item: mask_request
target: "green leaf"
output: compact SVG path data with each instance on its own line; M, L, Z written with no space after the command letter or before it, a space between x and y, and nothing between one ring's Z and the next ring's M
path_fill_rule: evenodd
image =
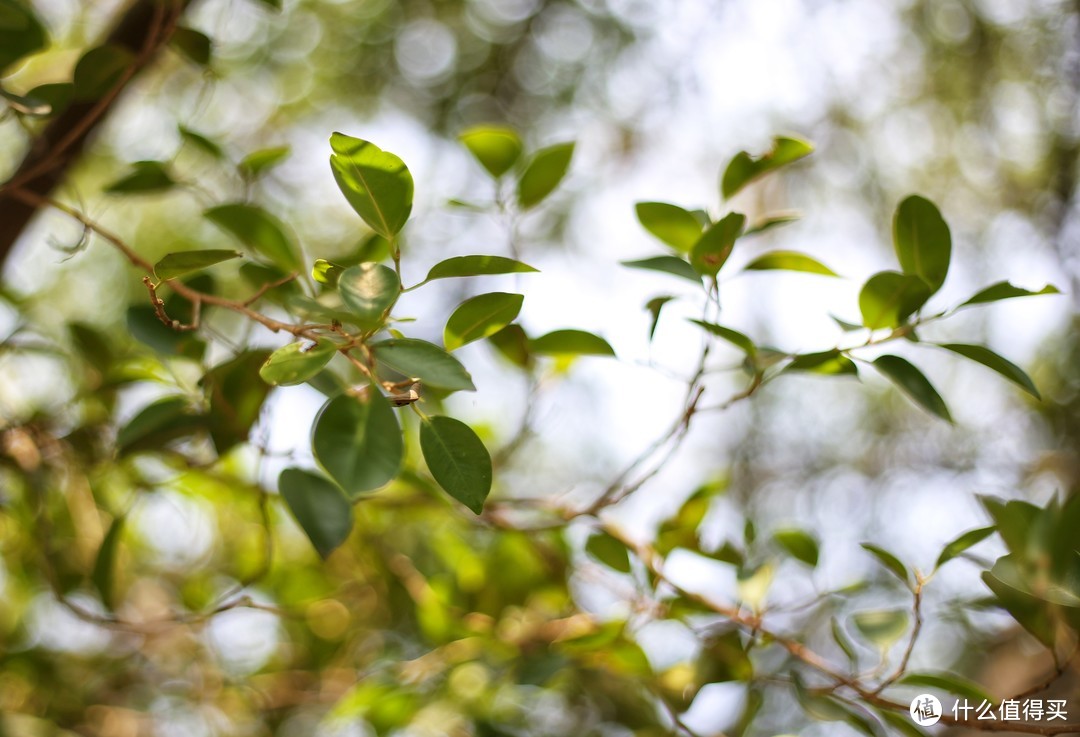
M329 362L338 349L337 345L329 340L325 339L316 343L306 342L292 343L273 352L259 370L260 377L268 384L289 386L305 382L320 372Z
M392 339L370 344L376 360L388 368L406 377L418 379L425 385L438 389L449 391L475 391L475 387L469 374L458 360L436 345L417 339Z
M813 151L813 147L809 142L791 137L778 136L774 138L772 150L758 158L752 158L745 150L735 155L725 170L721 182L721 191L725 199L730 198L752 181L770 172L807 156Z
M971 530L959 536L944 547L935 564L935 570L976 544L993 534L997 527L992 525Z
M884 271L871 276L860 291L859 304L865 326L871 329L890 328L897 327L904 324L910 315L923 306L930 297L931 293L925 282L918 277L891 271Z
M276 11L281 11L283 4L283 0L257 0L262 4Z
M345 267L334 263L324 259L317 259L313 265L312 272L312 277L316 282L327 285L332 288L337 288L341 274L345 271Z
M202 427L201 421L191 408L189 399L181 396L170 396L158 400L148 405L135 415L118 433L116 443L118 453L122 455L143 450L159 449L172 440L192 434Z
M844 654L853 668L857 667L858 659L854 646L842 629L837 619L833 617L830 622L831 632L834 641Z
M993 370L1020 387L1037 399L1041 400L1041 396L1031 379L1022 369L993 351L983 346L966 344L936 344L941 347L979 363Z
M746 220L745 214L732 212L706 230L692 247L690 258L691 264L698 273L704 276L715 277L729 257L736 241L742 233Z
M602 338L589 332L572 329L564 329L550 332L530 341L530 349L532 353L547 355L575 355L616 356L615 352L608 342Z
M894 215L893 230L894 247L903 273L921 278L930 288L931 293L938 291L944 282L948 271L951 257L951 235L948 227L937 207L927 199L916 195L911 195L901 202Z
M515 130L502 126L474 126L464 131L459 135L459 139L486 170L495 178L501 177L515 165L522 153L522 143Z
M163 162L153 161L139 161L133 163L129 173L106 186L104 191L110 194L129 194L159 192L172 188L176 183Z
M179 26L173 31L170 41L171 45L180 53L189 60L199 66L207 66L210 62L212 54L212 41L206 34L184 26Z
M819 557L819 546L815 538L805 531L797 529L785 529L773 532L773 538L778 545L798 560L812 567L816 567Z
M537 152L526 167L519 180L517 192L519 205L523 208L528 209L538 204L550 194L559 184L567 172L573 155L575 143L569 142L548 147Z
M105 45L88 50L80 59L76 65L73 76L75 92L75 99L84 101L99 98L110 92L118 83L126 71L135 61L134 53L123 47L114 45Z
M440 262L431 268L423 283L435 280L456 277L466 277L482 275L490 275L537 272L535 268L516 260L498 256L471 255L453 257Z
M371 229L391 241L403 227L411 213L414 188L413 178L403 161L393 154L386 152L369 142L334 132L329 142L334 153L330 156L330 164L337 184L352 207Z
M748 270L785 270L811 273L834 277L839 276L826 266L810 256L801 253L790 251L773 251L755 259L744 268Z
M1056 287L1048 284L1036 291L1032 291L1013 285L1006 281L1002 281L985 288L977 293L959 306L961 307L998 301L1012 298L1053 294L1060 294L1060 290Z
M858 376L858 369L854 362L837 349L827 351L797 355L782 371L804 371L827 375L851 375Z
M161 282L205 269L216 264L242 256L238 252L230 250L210 249L172 253L166 255L153 266L155 275Z
M322 407L313 425L312 448L315 456L322 468L344 491L347 497L354 499L360 494L383 486L396 477L401 467L403 456L403 435L391 405L374 386L370 386L358 396L342 395L332 398Z
M420 445L423 456L433 477L448 494L462 503L477 515L481 514L492 484L492 466L489 453L480 439L469 426L458 420L443 416L434 416L423 420L420 429Z
M847 321L830 314L830 318L845 332L852 332L864 329L865 326Z
M213 158L219 160L224 158L225 154L220 145L206 136L181 124L178 128L179 133L184 141L191 144Z
M235 445L247 440L251 428L258 419L264 402L270 391L269 385L256 379L259 369L269 355L269 351L257 350L242 353L234 359L214 367L202 380L210 396L210 409L207 422L217 453L222 455Z
M901 638L907 630L910 616L906 610L875 610L875 611L859 612L853 615L852 620L857 630L870 642L874 644L881 650L887 650Z
M589 537L585 547L586 552L593 558L614 570L623 573L629 573L631 569L630 561L627 547L621 542L606 532L600 531Z
M906 584L910 585L909 574L905 565L893 554L881 547L871 543L861 543L860 546L875 557L879 564Z
M952 419L949 411L944 401L932 385L920 371L908 361L900 357L892 355L883 355L873 361L874 366L884 375L900 388L915 402L933 414L951 423Z
M303 265L293 243L286 234L282 224L274 217L258 206L244 203L235 203L218 206L204 211L205 217L232 235L245 245L264 257L287 273L299 272L303 271Z
M510 293L494 292L473 297L461 303L450 316L444 330L444 343L448 351L452 351L474 341L489 337L503 328L517 317L522 307L523 295Z
M254 151L243 158L238 165L238 171L246 179L254 179L261 176L287 159L291 152L290 146L284 145Z
M638 202L635 207L638 220L646 230L663 242L681 252L689 252L702 235L702 225L692 213L676 205L662 202Z
M985 701L992 703L997 701L985 691L981 686L954 675L941 673L911 673L906 675L898 681L898 685L914 686L937 689L981 703Z
M13 63L45 48L49 41L45 29L30 7L17 0L0 0L0 38L0 76Z
M778 215L770 216L748 227L743 236L756 235L790 223L797 222L800 218L799 214L789 213Z
M288 468L279 475L278 486L281 495L320 556L325 559L348 538L353 522L351 506L339 489L323 477L302 469Z
M530 368L533 361L529 346L529 338L519 325L511 324L494 334L488 337L488 341L501 355L513 364L524 369Z
M59 115L69 106L74 94L74 85L68 81L63 83L52 83L39 85L28 91L24 97L34 100L41 101L48 105L50 109L47 113L39 113L35 111L31 114Z
M696 284L701 285L701 277L685 259L674 256L661 256L631 261L619 262L624 266L637 269L656 271L666 273L686 279Z
M677 298L668 295L666 296L661 296L650 299L645 305L645 309L649 311L652 317L649 330L649 340L652 341L656 330L661 312L663 308L667 303Z
M99 549L92 572L91 579L108 611L113 611L115 604L115 591L114 587L116 560L125 520L124 516L118 516L112 521Z
M46 100L29 93L25 95L17 95L6 90L0 87L0 98L6 100L9 106L16 112L23 115L38 116L45 116L50 115L53 111L52 105Z
M393 269L381 264L367 262L343 270L338 279L338 290L346 306L359 320L362 326L371 328L381 325L400 295L401 287L397 274Z
M883 708L877 708L875 711L884 721L905 737L929 737L928 733L917 726L912 722L909 716L903 716L894 712L890 712Z
M749 356L753 356L757 351L757 347L750 338L742 333L732 329L712 323L698 319L689 319L689 321L701 327L710 333L719 337L743 351Z

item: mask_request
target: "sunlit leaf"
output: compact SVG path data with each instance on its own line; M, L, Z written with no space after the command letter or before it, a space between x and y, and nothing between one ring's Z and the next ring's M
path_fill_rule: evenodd
M336 288L341 274L345 271L345 267L334 263L324 259L317 259L313 265L312 272L312 277L316 282L327 285L332 288Z
M742 233L746 220L745 214L731 212L704 232L692 247L690 255L691 264L696 272L704 276L715 277L728 259L736 241Z
M801 253L790 251L775 251L765 254L751 261L744 269L749 270L783 270L803 272L835 277L839 276L826 266L810 256Z
M502 126L475 126L464 131L459 135L459 139L488 172L495 178L499 178L512 168L521 156L523 144L514 129Z
M903 325L909 316L921 307L931 296L931 290L921 278L892 271L884 271L871 276L865 284L859 294L859 305L865 326L871 329L890 328Z
M302 469L288 468L279 475L278 486L281 495L320 556L325 559L348 538L352 525L352 508L340 489L323 477Z
M884 375L900 388L915 402L933 414L947 421L952 423L951 415L944 401L933 386L919 370L905 359L892 355L883 355L873 361L874 366Z
M383 323L388 312L395 304L401 292L401 286L396 271L384 265L368 262L345 269L338 278L337 288L348 310L355 315L361 325L367 327L375 327Z
M669 274L683 278L700 285L701 277L685 259L674 256L659 256L644 259L619 262L624 266L637 269L656 271Z
M107 185L103 191L112 194L130 194L159 192L172 188L176 183L163 162L153 161L139 161L132 164L129 173Z
M420 429L420 445L423 456L433 477L448 494L462 503L476 514L480 515L492 484L492 466L490 456L482 441L469 426L458 420L443 416L434 416L423 420Z
M757 351L757 347L751 339L739 331L702 320L692 318L689 321L701 327L710 333L719 337L735 346L750 356L754 355Z
M988 348L978 345L949 343L937 345L981 364L991 369L1023 389L1037 399L1042 398L1030 377L1019 367Z
M455 277L467 277L471 276L537 272L535 268L516 260L498 256L471 255L453 257L440 262L431 268L424 282Z
M702 235L702 224L688 211L676 205L662 202L638 202L635 207L637 217L642 226L661 241L679 251L688 253Z
M773 538L777 544L795 558L811 567L817 567L819 555L819 548L817 540L807 532L797 529L784 529L773 532Z
M552 331L530 341L530 349L532 353L546 355L574 355L615 356L615 352L608 342L601 337L585 331L570 329Z
M599 531L589 537L585 549L590 556L613 570L623 573L629 573L631 569L628 549L626 545L605 531Z
M782 370L787 371L803 371L826 375L849 375L858 376L858 370L856 364L849 358L836 349L827 351L798 355Z
M458 360L436 345L417 339L404 338L387 340L369 344L377 361L386 367L406 377L420 380L424 385L448 391L475 391L475 387L469 374Z
M330 340L324 339L316 343L308 342L291 343L273 352L259 370L260 377L269 384L289 386L305 382L320 372L329 362L339 347Z
M901 202L894 215L893 230L894 247L904 274L918 277L926 283L932 293L940 289L945 280L949 268L951 256L951 235L948 227L937 207L927 199L916 195L911 195Z
M996 531L996 526L989 526L971 530L959 536L944 547L935 564L936 569L960 555L968 549L990 536Z
M356 212L372 230L388 239L393 239L406 223L412 210L414 183L409 170L401 159L369 142L334 132L329 142L333 151L330 162L335 179L345 197Z
M444 344L448 350L452 351L471 342L490 336L502 329L517 317L522 307L523 295L510 293L494 292L473 297L460 304L449 317L444 330Z
M1035 296L1051 294L1060 294L1060 290L1052 285L1046 285L1039 290L1033 291L1017 287L1006 281L1002 281L985 288L977 293L960 305L961 307L998 301L1006 299L1029 296Z
M382 486L396 477L401 467L403 456L403 437L395 413L390 404L376 388L370 386L357 396L341 395L330 399L321 409L313 425L312 450L320 465L351 499Z
M207 250L187 251L167 254L154 265L154 272L158 279L162 281L172 279L202 270L219 263L242 256L238 252L230 250L208 249Z
M245 203L234 203L219 206L206 210L203 215L209 220L228 232L245 245L287 273L299 272L304 269L295 246L287 235L281 222L258 206Z
M290 145L271 147L254 151L243 158L239 163L237 168L241 175L248 179L253 179L261 176L287 159L291 152Z
M773 146L771 151L757 158L751 157L745 150L737 154L725 169L721 182L721 191L725 199L730 198L752 181L770 172L807 156L813 151L813 146L808 142L790 137L778 136L773 139Z
M568 170L576 144L570 142L555 145L538 151L528 163L519 180L517 190L519 206L526 209L533 207L547 197L561 182Z

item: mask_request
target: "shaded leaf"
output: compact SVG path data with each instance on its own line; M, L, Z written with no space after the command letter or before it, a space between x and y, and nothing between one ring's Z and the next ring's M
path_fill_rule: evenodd
M875 610L873 611L859 612L853 615L852 620L856 628L862 636L882 650L888 649L902 637L907 630L910 618L908 612L904 610Z
M851 375L858 376L858 370L856 365L851 359L843 355L837 348L827 351L797 355L788 365L784 367L783 371L804 371L826 375Z
M205 34L185 26L178 26L174 30L170 40L171 45L185 57L197 65L204 66L209 64L212 54L212 40Z
M940 673L909 673L898 681L898 685L906 685L937 689L972 700L978 703L986 702L993 703L996 701L980 686L956 675Z
M911 195L901 202L894 215L893 230L894 247L904 274L918 277L926 283L932 293L938 291L945 281L951 258L951 235L948 227L937 207L927 199L916 195Z
M260 377L268 384L289 386L303 383L322 371L337 351L338 346L327 338L315 343L307 342L291 343L273 352L259 370Z
M784 270L811 273L834 277L839 276L826 266L810 256L801 253L790 251L775 251L765 254L751 261L744 269L749 270Z
M163 162L153 161L139 161L132 164L129 173L107 185L103 191L112 194L128 194L158 192L172 188L176 183Z
M470 127L459 135L459 139L486 170L495 178L499 178L512 168L521 156L522 150L522 142L514 130L504 126L482 126Z
M0 15L3 19L0 29L0 75L13 63L45 48L49 40L45 29L31 8L17 0L0 0Z
M70 104L74 95L74 84L69 82L51 83L39 85L29 90L24 97L43 102L49 106L49 112L40 114L57 115L63 112ZM34 114L38 114L35 110Z
M196 131L182 125L177 127L179 132L184 141L191 144L213 158L218 159L224 158L224 152L220 145L206 136Z
M377 233L391 241L407 222L412 209L414 185L412 175L401 159L369 142L334 132L329 142L334 153L330 157L331 168L340 189L357 214Z
M247 351L233 359L215 367L203 377L203 382L210 396L210 409L207 423L217 452L220 456L237 444L247 440L251 428L258 419L264 402L270 390L269 386L256 378L260 368L271 352L264 350Z
M615 356L615 352L608 342L602 338L586 331L571 329L553 331L530 341L530 349L532 353L548 355L576 355Z
M381 264L366 262L344 270L338 278L338 290L346 307L356 316L362 326L371 328L381 325L401 294L401 285L397 274L393 269Z
M665 304L675 299L673 296L660 296L651 299L645 304L645 309L649 311L652 316L648 335L651 343L654 336L658 323L661 312Z
M535 154L523 172L519 180L517 191L519 205L523 208L531 208L547 197L561 182L568 170L573 154L575 145L572 141L542 149Z
M115 604L115 569L119 545L126 517L118 516L112 521L99 549L92 572L91 579L107 609L113 611Z
M7 102L9 106L16 112L23 115L40 116L45 116L50 115L53 111L53 107L51 103L42 97L38 97L30 93L23 95L18 95L10 92L0 87L0 97Z
M1051 294L1060 294L1060 290L1052 285L1047 285L1036 291L1031 291L1023 288L1017 287L1006 281L1002 281L985 288L977 293L959 306L961 307L998 301L1006 299L1029 296L1035 296Z
M495 256L471 255L453 257L440 262L431 268L423 283L445 278L503 274L537 272L538 270L519 261L505 257Z
M881 547L871 543L861 543L860 546L875 557L879 564L906 584L909 584L909 574L905 565L893 554Z
M773 532L773 538L778 545L798 560L812 567L816 567L819 559L819 548L817 540L807 532L797 529L785 529Z
M182 396L170 396L152 402L136 414L119 432L116 440L117 450L120 455L143 450L154 450L159 449L172 440L192 434L203 427L201 419L194 413L187 398Z
M846 657L852 668L857 667L858 659L854 646L841 627L837 619L833 617L830 622L831 634L834 641Z
M244 157L239 163L237 167L240 174L247 179L253 179L261 176L287 159L291 152L290 146L285 145L256 150Z
M944 547L935 564L935 570L947 562L955 558L965 551L993 534L996 530L995 525L971 530L959 536Z
M993 351L983 346L964 344L936 344L941 347L979 363L993 370L1020 387L1037 399L1041 400L1041 396L1031 379L1022 369Z
M483 443L471 428L461 421L446 416L434 416L423 420L420 429L420 445L425 462L436 481L448 494L462 503L477 515L481 514L492 484L492 466L490 456Z
M302 469L288 468L279 475L278 486L281 495L320 556L325 559L348 538L353 523L351 506L339 489L323 477Z
M113 89L127 70L135 61L134 53L123 47L109 44L88 50L77 62L73 75L75 100L90 100L102 97Z
M697 319L690 319L689 321L701 327L710 333L719 337L745 352L749 356L756 354L757 348L751 339L742 333L732 329L712 323Z
M644 259L619 262L624 266L637 269L656 271L666 273L686 279L696 284L701 285L701 277L687 261L682 258L674 256L659 256Z
M748 227L743 236L749 236L763 233L778 227L798 221L800 218L799 214L790 213L766 217L766 218Z
M340 395L331 399L322 407L313 425L312 450L321 467L344 491L347 497L355 499L359 494L382 487L398 475L403 457L403 437L394 411L384 396L373 385L358 396Z
M745 150L735 155L725 170L721 182L721 191L725 199L730 198L752 181L783 166L808 156L813 150L813 146L808 142L790 137L778 136L773 139L773 146L771 151L757 158L752 158Z
M933 386L919 370L908 361L900 357L892 355L883 355L873 361L874 366L884 375L900 388L915 402L933 414L951 423L952 418L944 401Z
M492 345L502 356L515 365L521 368L527 369L531 366L533 361L529 347L529 338L519 325L511 324L487 338Z
M918 277L891 271L884 271L871 276L861 289L859 296L859 305L865 326L871 329L890 328L904 324L909 316L924 305L931 295L930 289L923 280Z
M243 244L264 257L287 273L303 271L303 265L292 241L286 234L282 223L258 206L245 203L234 203L219 206L206 210L204 216L239 240Z
M523 295L510 293L494 292L473 297L461 303L450 316L444 330L444 344L448 351L452 351L469 343L492 335L506 326L518 316L523 302Z
M732 212L713 225L700 236L691 249L690 260L695 271L704 276L715 277L729 257L736 241L742 233L746 220L745 214Z
M402 338L386 340L370 344L376 360L388 368L406 377L420 380L424 385L448 391L475 391L475 387L469 374L458 360L436 345L417 339Z
M621 573L629 573L631 569L628 549L625 544L606 532L600 531L590 536L585 547L586 552L592 557L610 568Z
M242 256L238 252L230 250L210 249L206 250L188 251L167 254L154 265L154 274L161 282L205 269L216 264Z
M642 226L661 241L681 252L689 252L702 235L702 225L692 213L677 205L661 202L638 202L635 207L637 217Z

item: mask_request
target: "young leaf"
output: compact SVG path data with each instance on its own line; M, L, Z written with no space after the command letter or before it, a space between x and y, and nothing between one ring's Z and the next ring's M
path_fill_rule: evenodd
M804 371L827 375L851 375L858 376L858 370L856 364L849 358L841 354L839 350L834 349L827 351L797 355L782 371Z
M464 131L459 135L459 139L492 177L499 178L512 168L522 154L522 143L515 130L502 126L475 126Z
M614 570L623 573L629 573L631 569L630 561L627 547L620 541L606 532L601 531L589 537L585 547L586 552L593 558Z
M786 529L773 532L773 538L777 544L795 558L813 568L817 566L819 555L819 546L815 538L805 531L797 529Z
M289 344L273 352L259 370L260 377L267 383L273 385L291 386L305 382L320 372L331 359L337 350L337 344L325 339L316 343L304 342Z
M450 316L444 330L444 343L448 351L452 351L471 342L490 336L502 329L517 317L522 307L523 295L508 293L496 292L475 296L461 303Z
M184 141L199 149L209 156L215 159L224 159L225 153L219 144L202 134L186 126L180 125L178 131Z
M0 11L5 21L0 27L0 76L2 76L6 67L21 59L45 48L49 40L44 27L34 13L29 5L15 0L1 0Z
M386 315L396 302L401 293L401 286L396 272L385 265L368 262L343 270L338 278L338 290L346 306L358 319L362 326L371 328L381 325Z
M860 545L863 549L872 554L879 563L887 570L906 584L910 585L909 580L909 574L905 565L893 554L881 547L871 543L861 543Z
M233 203L210 208L203 213L205 217L232 235L245 245L264 257L287 273L303 271L303 265L293 244L279 221L260 207L245 203Z
M330 164L339 187L351 206L372 230L391 241L402 228L411 214L414 186L413 179L407 167L401 159L369 142L334 132L329 141L334 152L330 158Z
M685 259L674 256L659 256L639 260L619 262L624 266L637 269L656 271L680 277L700 285L701 277Z
M433 416L422 422L420 429L420 441L421 451L430 471L438 484L451 496L462 503L477 515L481 514L492 484L492 466L489 453L480 439L467 424L452 418L443 416Z
M530 349L532 353L548 355L576 355L615 356L615 352L607 341L600 337L585 331L569 329L564 329L551 332L530 341Z
M688 253L702 235L702 225L690 212L676 205L662 202L640 202L635 205L637 217L642 226L661 241L681 252Z
M355 499L359 494L379 488L393 479L400 469L403 456L403 438L397 419L389 403L375 387L371 385L361 396L341 395L329 400L320 411L313 425L312 448L317 461L350 499Z
M513 259L497 256L470 255L453 257L440 262L431 268L423 283L439 279L483 275L490 275L537 272L538 270L528 265Z
M517 193L519 205L525 209L533 207L547 197L559 184L569 168L575 145L572 141L552 146L538 151L526 167L519 180Z
M104 191L110 194L130 194L159 192L172 188L176 183L168 171L164 163L156 161L139 161L133 163L129 173L107 185Z
M909 619L908 611L900 610L874 610L876 611L859 612L853 615L853 622L857 630L869 641L883 651L888 649L900 639L907 630Z
M1029 296L1034 296L1050 294L1060 294L1060 290L1052 285L1046 285L1038 291L1031 291L1023 288L1017 287L1006 281L1002 281L994 284L980 291L959 306L961 307L998 301L1006 299Z
M115 45L105 45L88 50L77 62L73 75L73 80L75 87L75 100L90 100L104 96L117 84L127 68L135 62L135 55L126 48Z
M115 604L115 589L114 585L116 560L120 541L125 521L122 515L113 520L102 542L97 555L92 573L91 579L107 609L112 612Z
M908 317L922 306L931 296L930 289L923 280L918 277L891 271L884 271L871 276L865 284L859 294L859 304L865 326L871 329L890 328L904 324Z
M748 356L752 356L757 352L757 347L750 338L738 331L712 323L697 319L691 318L689 321L701 327L710 333L719 337L745 352Z
M1041 400L1041 396L1029 376L1020 368L988 348L979 345L959 344L937 344L939 346L986 366L1020 387L1036 398Z
M920 371L908 361L900 357L892 355L883 355L872 361L875 367L901 389L914 401L930 412L951 423L952 419L948 409L944 401L932 385Z
M218 263L242 256L238 252L230 250L210 249L172 253L166 255L153 266L155 275L161 282L205 269Z
M207 66L211 60L212 52L212 41L207 35L188 27L178 26L174 30L170 39L171 45L181 54L196 65Z
M916 195L911 195L901 202L894 215L893 230L894 245L903 273L921 278L930 288L931 293L937 292L945 281L951 258L951 235L948 227L937 207L927 199Z
M784 270L804 272L834 277L839 276L826 266L810 256L801 253L790 251L775 251L763 255L755 259L746 266L744 270Z
M959 536L944 547L935 564L935 570L973 546L990 536L996 531L996 526L991 525L986 527L971 530Z
M475 387L469 374L458 360L436 345L417 339L402 338L386 340L369 345L377 361L388 368L406 377L419 379L424 385L448 391L475 391Z
M337 287L341 274L345 271L345 267L334 263L324 259L316 259L313 265L312 272L312 278L317 282L333 288Z
M247 155L238 164L238 171L246 179L254 179L261 176L287 159L291 152L291 148L286 145L257 150Z
M325 559L348 538L352 525L352 508L339 488L323 477L302 469L288 468L280 473L278 485L281 495L320 556Z
M745 225L746 219L744 214L732 212L713 225L700 236L691 249L690 262L696 272L704 276L715 277L728 258Z
M721 182L721 190L724 198L729 199L752 181L783 166L808 156L813 150L813 146L805 141L789 137L778 136L774 138L772 150L756 159L744 151L735 155L725 170Z
M972 700L979 704L985 701L992 703L995 701L982 687L952 674L934 673L912 673L906 675L898 681L898 685L905 685L937 689Z

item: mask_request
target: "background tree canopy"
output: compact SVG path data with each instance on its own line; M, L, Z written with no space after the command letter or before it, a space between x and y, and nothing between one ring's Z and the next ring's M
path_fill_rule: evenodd
M1029 0L637 2L633 0L137 0L88 3L0 1L0 735L556 736L927 734L907 716L913 696L936 694L947 730L1080 733L1080 517L1077 162L1080 137L1080 3Z

